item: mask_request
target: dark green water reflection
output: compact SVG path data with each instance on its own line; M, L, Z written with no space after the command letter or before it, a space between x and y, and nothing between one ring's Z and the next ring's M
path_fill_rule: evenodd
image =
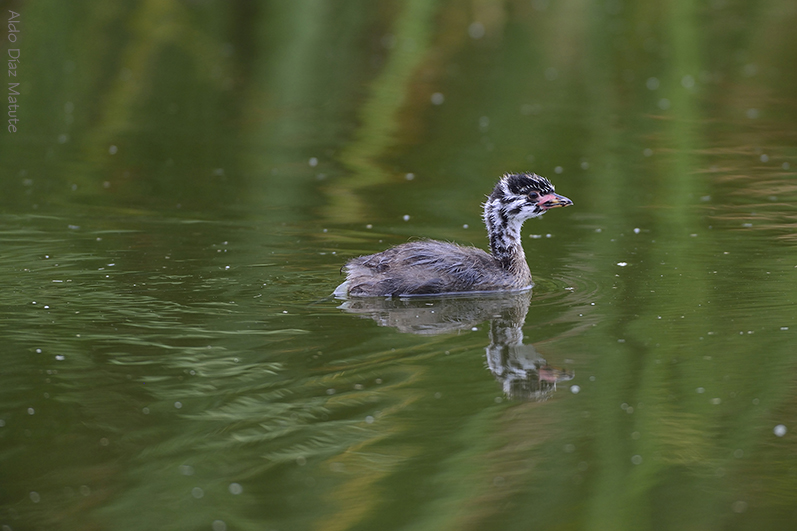
M21 19L15 45L4 32L4 50L20 49L18 130L0 139L0 338L0 524L3 530L168 529L256 530L787 529L797 526L797 320L796 179L797 8L792 0L687 2L553 1L307 2L5 2ZM329 299L346 259L422 236L485 246L479 204L502 172L528 169L550 177L576 205L527 223L523 237L536 284L532 294L439 300L346 302Z

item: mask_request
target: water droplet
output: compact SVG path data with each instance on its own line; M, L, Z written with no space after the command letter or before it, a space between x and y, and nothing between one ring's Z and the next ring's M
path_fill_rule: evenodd
M479 22L474 22L468 26L468 32L469 36L473 39L481 39L485 34L485 29L483 24Z

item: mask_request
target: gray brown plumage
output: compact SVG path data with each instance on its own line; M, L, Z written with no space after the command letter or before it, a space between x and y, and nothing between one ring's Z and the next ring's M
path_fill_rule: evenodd
M521 290L531 287L531 275L522 246L520 230L525 219L542 216L550 208L569 206L573 201L554 192L554 186L545 178L532 173L503 175L484 205L483 219L487 228L490 245L490 254L480 249L432 240L415 241L399 245L382 252L353 259L344 266L348 279L335 290L335 295L356 297L383 296L428 295L452 293Z

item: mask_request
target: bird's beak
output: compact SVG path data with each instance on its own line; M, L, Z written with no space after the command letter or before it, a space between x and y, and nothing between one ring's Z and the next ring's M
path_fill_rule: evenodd
M541 197L538 202L538 205L542 208L546 210L553 208L560 207L566 207L572 205L573 203L570 199L564 196L555 193L551 193Z

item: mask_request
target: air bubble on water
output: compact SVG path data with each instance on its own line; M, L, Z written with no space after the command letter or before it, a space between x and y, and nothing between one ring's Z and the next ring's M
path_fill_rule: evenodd
M474 22L469 25L468 30L468 35L473 39L481 39L485 34L485 29L483 24L479 22Z

